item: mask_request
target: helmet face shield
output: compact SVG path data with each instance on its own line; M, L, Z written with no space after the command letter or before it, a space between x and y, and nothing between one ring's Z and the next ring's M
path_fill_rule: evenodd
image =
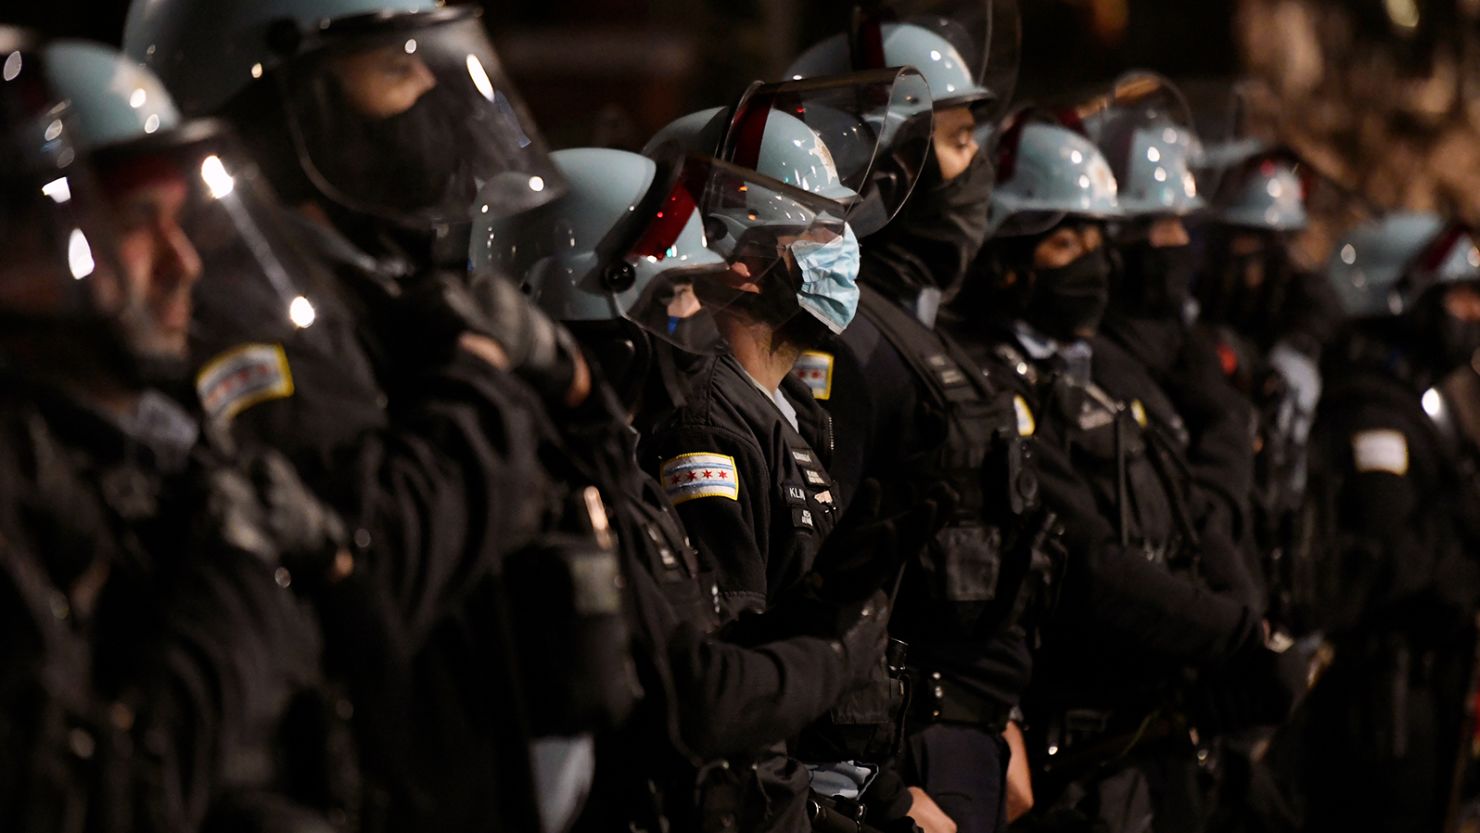
M280 225L282 219L256 170L215 123L194 122L168 135L106 150L97 156L98 177L115 222L119 268L141 303L147 326L139 337L145 355L201 363L228 347L245 342L284 343L311 331L322 315L326 284L317 264L300 254Z
M912 191L931 149L933 110L929 83L914 69L894 69L752 86L736 107L722 143L720 157L739 166L774 173L789 184L848 205L846 220L863 237L883 227L896 215Z
M415 226L458 223L470 219L480 193L495 212L508 213L531 209L558 194L560 181L533 121L504 72L475 11L465 8L332 22L324 28L320 46L284 67L281 74L289 120L303 167L326 195L350 209Z
M1201 162L1202 149L1193 125L1191 112L1181 92L1167 79L1150 72L1136 72L1123 75L1107 90L1089 96L1063 109L1065 123L1079 127L1102 150L1118 180L1120 203L1129 216L1184 216L1206 207L1193 171Z
M1006 111L1015 89L1021 52L1021 23L1017 0L900 0L873 12L857 14L852 30L854 67L914 65L932 81L937 108L970 106L979 122L997 121Z
M16 43L5 64L9 79L0 87L0 230L7 254L0 262L0 313L12 334L18 327L80 327L98 330L121 330L122 320L134 305L134 297L116 264L113 226L85 155L73 143L74 126L67 106L58 104L47 79L42 55Z

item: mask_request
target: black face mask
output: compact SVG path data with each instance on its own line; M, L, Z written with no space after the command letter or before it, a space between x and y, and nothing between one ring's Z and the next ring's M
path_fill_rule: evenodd
M1024 320L1044 334L1058 341L1071 341L1097 330L1109 303L1110 263L1103 248L1089 253L1059 269L1033 269L1031 294L1024 311Z
M392 206L408 210L440 205L453 187L466 187L469 206L474 198L470 184L460 183L461 160L455 130L443 113L436 89L427 93L406 111L380 120L360 116L337 90L339 121L342 152L319 162L326 168L324 177L351 200L369 206Z
M964 172L948 182L942 181L939 166L932 154L915 189L899 215L880 232L868 238L864 245L866 274L876 280L903 284L901 290L939 289L947 298L955 293L986 238L989 202L995 177L984 153L978 153ZM886 267L887 275L867 266L870 260Z
M1192 276L1195 266L1191 246L1157 247L1143 241L1121 247L1121 265L1112 295L1117 308L1133 316L1159 318L1180 317L1190 297Z

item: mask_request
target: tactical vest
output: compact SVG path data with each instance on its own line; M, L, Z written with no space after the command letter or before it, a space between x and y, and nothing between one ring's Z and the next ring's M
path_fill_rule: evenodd
M934 539L919 563L910 565L924 582L905 582L928 594L928 598L901 598L899 623L910 631L920 627L932 636L988 636L1018 613L1018 593L1031 566L1031 542L1034 536L1025 523L1037 508L1037 481L1029 466L1030 440L1019 435L1018 415L1011 393L996 391L959 345L930 329L886 297L865 286L859 311L880 331L911 369L922 391L920 420L925 437L936 441L911 460L908 485L923 495L935 483L946 483L960 498L953 515Z
M1124 404L1092 382L1079 382L1063 372L1049 372L1039 376L1044 414L1062 425L1061 437L1076 467L1081 469L1113 525L1123 547L1140 552L1150 561L1170 567L1188 567L1187 559L1195 558L1196 535L1184 491L1190 479L1178 466L1178 438L1158 433L1157 424L1168 419L1180 420L1159 402L1152 404L1158 411L1154 416L1139 399ZM997 348L1007 362L1027 366L1027 358L1008 345Z

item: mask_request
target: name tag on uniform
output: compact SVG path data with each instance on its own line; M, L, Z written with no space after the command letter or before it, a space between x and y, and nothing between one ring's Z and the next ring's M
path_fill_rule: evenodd
M804 468L803 471L807 484L814 486L824 486L828 484L827 479L819 471L809 468Z
M1355 433L1352 438L1353 461L1357 472L1385 472L1400 476L1406 476L1409 468L1409 454L1406 438L1401 432L1394 430L1373 430Z
M818 351L803 351L797 361L792 371L792 375L807 386L815 399L825 401L830 399L833 377L834 355Z
M699 452L679 455L663 463L660 470L660 480L671 502L676 505L699 498L721 498L737 501L740 487L736 465L733 457L715 452Z
M205 413L212 420L229 419L247 408L265 401L290 397L295 390L286 355L282 347L276 344L246 344L223 353L204 366L196 376L196 390Z

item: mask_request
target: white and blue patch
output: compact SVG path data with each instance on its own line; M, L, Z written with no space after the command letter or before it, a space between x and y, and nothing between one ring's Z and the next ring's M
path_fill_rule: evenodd
M711 452L699 452L679 455L663 463L660 472L661 482L670 500L676 505L695 499L715 497L738 501L740 485L735 461L732 456Z
M294 393L294 384L286 355L281 344L245 344L221 354L206 364L199 372L196 379L197 394L207 416L213 420L229 420L245 409L266 401L291 397Z
M830 399L833 379L834 355L817 351L803 351L797 360L792 372L794 377L806 384L816 400L825 401Z

